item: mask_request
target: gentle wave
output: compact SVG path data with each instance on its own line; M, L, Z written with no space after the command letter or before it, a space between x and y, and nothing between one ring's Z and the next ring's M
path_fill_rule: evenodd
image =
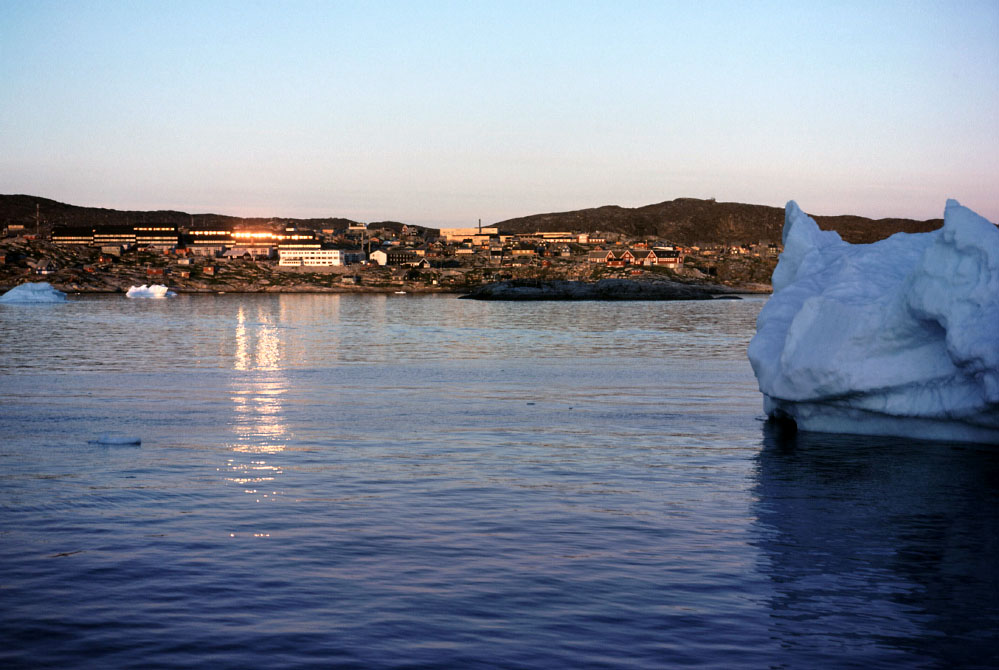
M997 664L996 543L999 538L999 454L971 447L864 438L774 434L761 419L760 397L744 353L761 302L508 305L432 297L397 300L356 296L223 296L152 301L78 297L56 311L0 312L0 465L0 665L12 667L343 667L347 668L982 667ZM121 448L92 443L106 433L141 437L141 446Z

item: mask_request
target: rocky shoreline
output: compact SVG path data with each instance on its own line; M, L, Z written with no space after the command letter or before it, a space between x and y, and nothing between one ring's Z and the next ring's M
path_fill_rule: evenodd
M458 288L433 288L418 284L405 283L388 287L382 286L329 286L304 284L300 285L263 286L253 285L221 285L210 287L177 286L174 282L159 283L168 286L170 290L178 294L191 295L234 294L394 294L398 293L427 294L461 294L469 290ZM65 286L58 283L53 283L54 287L67 293L77 295L124 295L130 287L100 288L85 287L76 285ZM0 285L0 292L9 289ZM151 286L158 283L154 281L146 284Z
M693 285L663 280L640 281L625 279L605 279L595 282L556 280L551 281L513 280L493 283L482 286L460 297L464 299L510 301L613 301L636 300L651 301L710 300L720 298L736 298L729 289L703 285Z
M559 263L554 266L484 266L474 265L440 268L414 269L369 264L318 269L282 268L272 261L187 257L139 250L113 257L93 249L57 245L44 241L12 238L0 242L0 293L27 282L47 282L57 289L70 294L123 294L136 285L165 285L174 292L188 294L255 293L378 294L457 294L485 300L688 300L735 293L770 293L770 286L730 278L720 279L699 273L685 278L654 268L608 268L584 262Z
M656 301L738 299L737 294L770 294L769 287L758 285L736 288L705 284L689 284L660 280L606 279L594 282L566 280L542 280L518 279L477 286L430 286L417 282L403 282L388 286L295 284L291 285L219 284L211 286L194 286L182 283L153 281L132 283L127 286L91 286L56 281L50 282L53 287L71 295L124 295L131 286L162 284L178 294L200 295L227 294L353 294L382 295L403 294L426 295L432 294L457 295L462 299L502 301ZM0 284L0 295L16 286ZM39 277L38 282L49 278Z

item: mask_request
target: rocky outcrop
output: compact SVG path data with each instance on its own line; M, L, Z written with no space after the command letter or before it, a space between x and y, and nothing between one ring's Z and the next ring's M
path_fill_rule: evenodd
M693 286L671 281L638 281L623 279L606 279L595 282L569 281L512 280L488 284L460 297L467 299L519 301L572 301L595 300L612 301L635 300L657 301L676 300L711 300L722 291L700 286Z

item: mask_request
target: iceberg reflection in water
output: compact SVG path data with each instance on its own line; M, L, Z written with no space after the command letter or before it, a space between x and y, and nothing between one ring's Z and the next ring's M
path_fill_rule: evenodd
M952 667L996 667L999 663L999 495L999 453L987 447L872 437L783 432L768 422L758 460L755 513L762 559L760 570L772 583L770 632L792 658L812 667L844 667L844 658L859 666Z
M447 296L226 295L131 301L115 296L80 296L54 309L0 308L0 457L4 470L0 483L0 667L166 667L511 668L545 670L552 668L939 668L995 664L998 455L978 447L818 434L782 439L761 428L758 387L744 354L763 299L674 303L520 304L458 300ZM142 437L139 449L88 444L101 434Z

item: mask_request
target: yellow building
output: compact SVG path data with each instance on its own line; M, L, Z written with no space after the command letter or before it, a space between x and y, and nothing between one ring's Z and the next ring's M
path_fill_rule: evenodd
M448 242L460 242L466 239L474 240L480 236L485 237L488 242L488 236L495 236L499 234L499 229L496 227L469 227L465 228L440 228L440 236Z

